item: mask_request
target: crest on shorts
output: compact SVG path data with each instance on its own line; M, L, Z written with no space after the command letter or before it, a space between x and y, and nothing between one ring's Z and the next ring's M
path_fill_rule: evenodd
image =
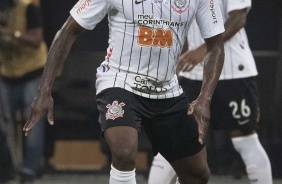
M119 117L123 117L124 111L122 107L126 105L123 102L119 103L117 102L119 101L115 101L111 104L109 104L106 106L108 109L106 115L106 119L111 119L113 120Z
M180 14L181 14L187 10L189 9L189 4L187 4L187 0L174 0L174 4L171 5L172 9L176 12Z

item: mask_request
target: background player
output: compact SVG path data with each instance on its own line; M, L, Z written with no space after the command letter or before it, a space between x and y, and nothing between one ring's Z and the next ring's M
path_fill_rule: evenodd
M110 34L108 53L105 60L97 70L97 79L96 83L98 108L100 112L100 121L103 133L112 154L112 165L110 175L110 184L135 184L135 160L137 152L138 138L138 131L142 122L152 143L155 153L160 152L169 160L178 174L182 184L207 183L209 176L209 170L207 165L205 148L203 144L209 121L209 110L210 100L221 72L224 59L224 51L221 33L225 30L217 1L196 0L192 1L182 0L151 1L147 0L126 1L122 0L80 0L71 11L71 15L57 35L51 47L37 96L32 105L33 111L23 130L28 133L42 115L48 112L48 121L53 125L53 100L51 96L51 90L56 74L60 69L76 37L86 29L93 29L100 20L108 13L109 18ZM207 64L204 69L203 86L199 97L192 104L188 110L187 99L179 85L175 73L178 60L190 25L196 15L197 19L207 46ZM197 122L191 117L187 117L187 110L194 115Z
M226 30L223 34L223 39L225 43L225 61L218 85L215 91L211 105L211 124L214 129L224 129L230 131L230 135L235 149L241 156L244 162L250 183L261 184L272 184L272 178L270 162L266 153L261 145L255 130L259 115L258 92L255 79L257 71L254 59L248 44L247 36L244 27L246 23L247 15L251 6L251 0L220 0L219 2L225 23ZM183 69L179 74L179 81L189 99L196 99L201 86L201 81L203 78L203 67L204 63L202 61L206 53L206 46L202 38L198 27L196 21L194 21L188 34L189 50L182 55L178 66L178 70ZM153 184L157 183L164 184L168 184L176 175L169 163L159 154L153 160L149 178L149 184Z

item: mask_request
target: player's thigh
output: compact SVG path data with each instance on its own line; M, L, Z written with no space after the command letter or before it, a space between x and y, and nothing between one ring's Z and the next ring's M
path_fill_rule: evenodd
M113 157L117 157L117 159L127 159L132 161L134 160L137 153L138 147L138 133L137 129L134 128L129 126L114 126L116 127L112 127L105 130L104 135L106 141L112 153Z
M97 106L99 111L99 122L101 126L102 131L102 135L108 128L119 126L128 126L137 129L138 131L141 125L141 119L138 113L139 103L136 99L136 95L124 89L120 88L107 88L99 93L96 97Z
M159 152L166 160L171 161L193 155L199 152L204 147L198 141L198 126L193 116L187 116L187 104L188 100L185 94L180 95L180 96L163 101L155 102L155 106L159 106L160 108L158 112L162 112L148 121L143 122L144 127L151 142L154 154Z

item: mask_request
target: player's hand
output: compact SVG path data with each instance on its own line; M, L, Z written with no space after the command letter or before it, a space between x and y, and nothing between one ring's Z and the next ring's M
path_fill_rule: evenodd
M210 101L204 99L200 97L199 98L191 103L188 109L188 115L193 115L195 119L198 124L198 128L199 136L198 141L202 144L204 143L206 134L208 130L210 118Z
M26 137L31 130L36 124L40 119L43 116L47 113L47 118L50 125L52 125L54 124L53 115L53 98L46 92L41 92L39 91L33 102L31 106L31 113L29 118L24 126L23 131L25 131L25 133Z
M176 74L178 75L180 71L187 72L191 71L197 64L203 61L205 54L205 48L200 47L194 50L188 51L181 55L178 65L176 69Z

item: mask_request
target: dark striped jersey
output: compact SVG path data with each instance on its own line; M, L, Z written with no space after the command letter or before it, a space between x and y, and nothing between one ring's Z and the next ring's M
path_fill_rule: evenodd
M109 44L105 59L97 70L97 74L96 89L98 93L107 88L116 87L123 88L134 93L148 98L159 99L169 98L178 96L183 92L178 83L175 71L182 48L188 31L193 19L196 18L199 24L203 37L208 38L223 32L224 28L222 17L217 0L80 0L71 11L71 15L80 25L86 29L93 29L100 20L108 13L109 27Z

